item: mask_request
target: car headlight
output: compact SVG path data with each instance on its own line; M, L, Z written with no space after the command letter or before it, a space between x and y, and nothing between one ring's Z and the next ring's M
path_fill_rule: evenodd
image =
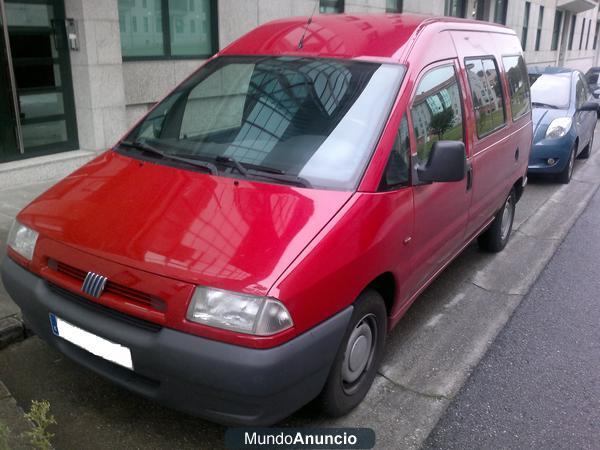
M567 134L572 124L572 119L568 117L560 117L562 118L557 118L552 121L549 126L546 132L546 136L545 137L549 139L553 139L562 137Z
M7 245L20 255L30 261L32 260L39 233L27 227L16 220L15 219L8 236Z
M272 298L255 296L197 286L187 311L187 319L194 322L210 326L254 335L265 336L274 334L289 328L294 324L288 311L283 304Z

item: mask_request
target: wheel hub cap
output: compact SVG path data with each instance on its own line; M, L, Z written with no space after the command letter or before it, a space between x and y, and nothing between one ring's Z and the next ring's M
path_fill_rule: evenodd
M347 344L342 370L342 380L345 384L346 391L354 390L358 386L347 386L357 381L368 367L374 353L376 334L376 323L372 317L367 316L358 323L350 335Z

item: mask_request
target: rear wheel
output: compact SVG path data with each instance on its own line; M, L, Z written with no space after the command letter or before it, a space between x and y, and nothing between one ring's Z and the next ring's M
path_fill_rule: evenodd
M557 175L557 179L560 183L567 184L570 182L574 169L577 148L575 144L571 150L568 163L565 167L562 172Z
M364 398L372 384L383 355L387 325L387 313L383 299L380 294L372 290L367 290L361 294L355 303L353 314L333 364L325 386L320 396L324 411L331 416L340 416L346 414L356 407Z
M496 215L493 221L487 230L479 236L478 241L480 248L486 251L496 253L504 249L510 237L514 220L516 201L516 197L514 189L511 190L502 208Z

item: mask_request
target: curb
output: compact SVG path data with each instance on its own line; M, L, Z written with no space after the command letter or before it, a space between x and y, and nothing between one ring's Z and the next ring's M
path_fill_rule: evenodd
M4 318L0 319L0 350L14 343L24 340L27 336L27 335L24 323L18 318L14 316Z

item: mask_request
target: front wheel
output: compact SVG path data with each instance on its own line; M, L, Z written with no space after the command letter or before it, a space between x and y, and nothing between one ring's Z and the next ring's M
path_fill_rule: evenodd
M497 253L504 249L508 242L512 228L514 220L516 201L516 197L514 189L511 190L502 208L496 215L488 229L478 237L479 247L488 252Z
M346 414L356 407L364 398L372 384L383 355L387 326L387 313L383 299L380 294L372 290L367 290L361 294L355 303L353 313L349 324L320 397L324 411L331 416L337 417Z
M567 184L570 183L571 178L573 174L577 150L576 146L573 146L569 155L569 159L567 164L563 171L557 175L557 181L563 184Z

